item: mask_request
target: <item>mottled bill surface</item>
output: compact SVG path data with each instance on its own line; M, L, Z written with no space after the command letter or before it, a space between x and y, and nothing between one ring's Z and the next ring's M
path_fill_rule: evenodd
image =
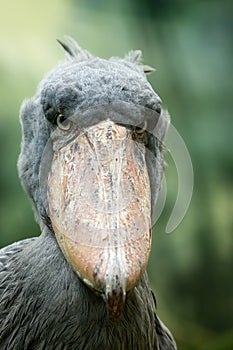
M57 239L65 255L73 267L81 277L88 280L90 284L102 290L109 276L116 268L115 274L122 275L127 290L134 286L138 278L145 269L150 251L151 231L151 208L150 185L145 158L145 148L143 144L134 141L132 137L132 130L109 120L106 120L88 128L66 145L55 152L48 181L48 198L50 216Z

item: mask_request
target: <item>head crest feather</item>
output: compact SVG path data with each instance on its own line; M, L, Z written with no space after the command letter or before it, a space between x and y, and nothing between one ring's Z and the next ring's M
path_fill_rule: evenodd
M82 49L72 37L68 36L64 36L65 42L59 39L57 39L58 42L64 49L68 54L68 57L72 59L77 59L78 61L82 61L87 60L93 57L87 50Z
M141 50L133 50L129 52L125 58L126 60L137 64L141 66L145 74L149 74L154 72L155 70L154 68L148 65L143 65L142 62L142 54Z

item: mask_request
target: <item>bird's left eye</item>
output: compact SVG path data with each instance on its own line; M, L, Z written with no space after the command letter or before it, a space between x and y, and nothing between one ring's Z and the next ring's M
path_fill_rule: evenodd
M72 122L72 121L65 117L61 114L59 114L56 118L56 123L58 127L62 130L67 131L71 128Z
M147 127L147 121L145 121L141 123L135 127L135 132L140 135L141 134L142 134L146 131Z

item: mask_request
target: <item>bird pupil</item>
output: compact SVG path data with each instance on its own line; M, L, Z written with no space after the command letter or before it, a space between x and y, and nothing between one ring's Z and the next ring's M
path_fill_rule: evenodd
M61 123L63 124L66 120L66 118L62 115L60 114L57 118L58 124L62 124Z

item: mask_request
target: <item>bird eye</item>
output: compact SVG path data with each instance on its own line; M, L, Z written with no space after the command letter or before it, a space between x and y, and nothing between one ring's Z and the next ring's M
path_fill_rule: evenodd
M67 131L69 130L72 124L71 120L70 120L62 115L63 114L58 114L58 116L56 118L56 123L58 127L62 130Z
M146 131L147 127L147 121L145 121L141 123L135 127L135 132L138 134L142 134Z

